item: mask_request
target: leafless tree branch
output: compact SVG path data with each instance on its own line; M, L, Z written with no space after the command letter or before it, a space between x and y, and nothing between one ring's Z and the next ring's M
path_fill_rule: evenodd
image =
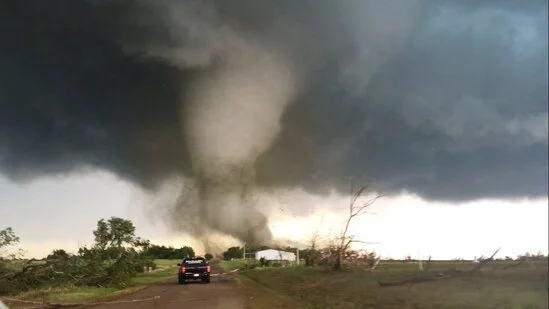
M351 196L348 208L348 216L339 240L339 244L337 248L337 255L336 259L335 270L340 271L342 267L342 261L345 257L345 253L351 243L361 241L355 241L352 236L348 236L349 228L353 218L366 214L368 210L376 201L385 196L386 195L375 191L375 188L370 184L365 184L357 190L351 192ZM360 198L367 197L366 201L360 202ZM351 183L351 191L353 189Z

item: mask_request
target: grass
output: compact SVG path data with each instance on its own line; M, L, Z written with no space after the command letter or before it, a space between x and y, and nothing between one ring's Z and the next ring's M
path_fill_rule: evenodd
M148 286L175 278L178 260L156 260L157 266L157 270L150 273L146 273L140 274L136 277L132 278L128 286L124 288L108 287L81 287L71 286L47 289L42 289L30 291L19 295L14 298L25 300L29 300L54 303L76 303L93 302L113 300L125 295L131 294ZM21 305L13 303L7 305ZM12 306L15 308L18 306Z
M386 308L421 309L494 308L510 309L537 308L544 309L548 307L547 263L541 264L535 270L526 265L500 271L501 263L488 264L478 277L464 277L399 287L379 287L378 281L402 279L417 273L417 264L385 263L379 265L375 272L359 269L338 273L319 268L301 267L273 268L260 268L240 273L241 283L249 290L258 295L258 301L250 300L250 308L277 308L285 306L275 304L282 301L295 302L294 306L287 305L286 307L313 308ZM439 262L432 265L432 269L445 270L452 267L466 270L471 269L471 263Z
M156 259L154 261L158 268L174 267L177 266L177 263L181 263L181 259Z
M264 286L246 276L238 276L237 279L239 286L245 290L248 297L248 307L251 308L263 309L272 308L301 308L305 309L309 307L308 305L297 300L281 292L267 288Z
M228 272L239 269L246 269L260 264L258 262L254 260L249 260L239 259L238 260L234 260L226 261L224 260L220 261L220 266L223 270L224 272Z
M149 285L157 283L166 281L167 280L176 278L177 273L176 271L176 267L166 267L168 268L159 269L156 271L149 273L140 274L136 277L132 278L129 284L133 286L138 285Z
M89 302L98 301L103 301L120 297L134 292L143 288L145 286L134 286L122 289L111 287L61 287L57 288L36 290L24 293L15 298L17 299L39 301L53 303L62 303L66 304L71 303Z

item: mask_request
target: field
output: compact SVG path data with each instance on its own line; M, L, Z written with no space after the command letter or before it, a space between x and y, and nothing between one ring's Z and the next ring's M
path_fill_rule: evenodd
M390 287L380 287L377 281L389 281L407 278L418 273L417 264L393 263L381 263L374 272L362 269L356 269L338 273L319 268L299 267L275 268L258 268L240 273L241 283L252 296L250 303L251 308L278 308L284 306L304 308L398 308L408 309L420 308L425 309L492 308L548 309L548 284L547 277L548 267L547 263L538 263L535 268L527 264L503 270L504 262L496 262L489 264L476 276L467 276L410 285ZM436 262L431 265L432 271L452 268L470 270L473 264L469 262Z
M515 309L548 309L548 262L537 262L534 266L526 264L507 269L501 269L510 263L505 262L491 262L484 267L478 276L463 276L437 281L390 287L380 287L378 282L399 280L420 274L416 263L390 262L381 262L374 271L358 268L346 270L340 273L321 268L305 267L274 267L262 268L255 261L234 260L221 262L221 267L227 272L237 269L248 269L243 271L236 272L239 284L248 293L250 309L289 308L353 308L452 309L464 308L471 309L482 308ZM16 298L54 303L74 303L110 300L139 290L149 285L174 279L178 260L156 260L158 269L152 273L142 274L134 278L126 288L99 287L78 287L70 286L33 291L22 294ZM465 271L471 269L475 264L468 262L432 262L430 272L445 271L452 268Z
M258 266L258 263L254 260L234 259L236 260L226 261L220 261L220 266L223 270L225 272L230 272L236 270L240 270L248 268L255 266Z

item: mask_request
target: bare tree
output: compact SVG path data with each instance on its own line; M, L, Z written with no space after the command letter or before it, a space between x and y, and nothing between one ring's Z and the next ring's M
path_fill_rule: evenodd
M306 258L305 262L306 266L314 266L317 264L318 260L320 257L320 253L318 249L318 244L320 236L320 229L322 225L324 218L325 217L321 217L321 219L315 231L312 236L311 236L309 249Z
M343 230L340 236L338 245L336 249L337 253L334 270L338 271L342 271L342 263L345 257L345 254L352 242L353 243L364 243L368 244L368 242L357 240L352 236L348 235L350 225L353 219L367 213L368 209L379 199L385 195L376 191L373 186L366 184L354 192L351 185L351 194L348 210L348 216Z
M316 250L318 245L320 229L323 223L324 217L322 216L318 225L317 226L317 227L311 238L310 242L310 246L312 250Z

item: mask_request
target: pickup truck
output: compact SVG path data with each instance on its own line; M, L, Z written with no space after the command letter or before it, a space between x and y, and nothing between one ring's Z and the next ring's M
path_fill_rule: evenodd
M178 277L179 284L185 284L189 280L200 280L205 283L210 283L210 277L211 267L205 258L199 257L193 258L187 258L182 261L182 263L178 263L179 268Z

